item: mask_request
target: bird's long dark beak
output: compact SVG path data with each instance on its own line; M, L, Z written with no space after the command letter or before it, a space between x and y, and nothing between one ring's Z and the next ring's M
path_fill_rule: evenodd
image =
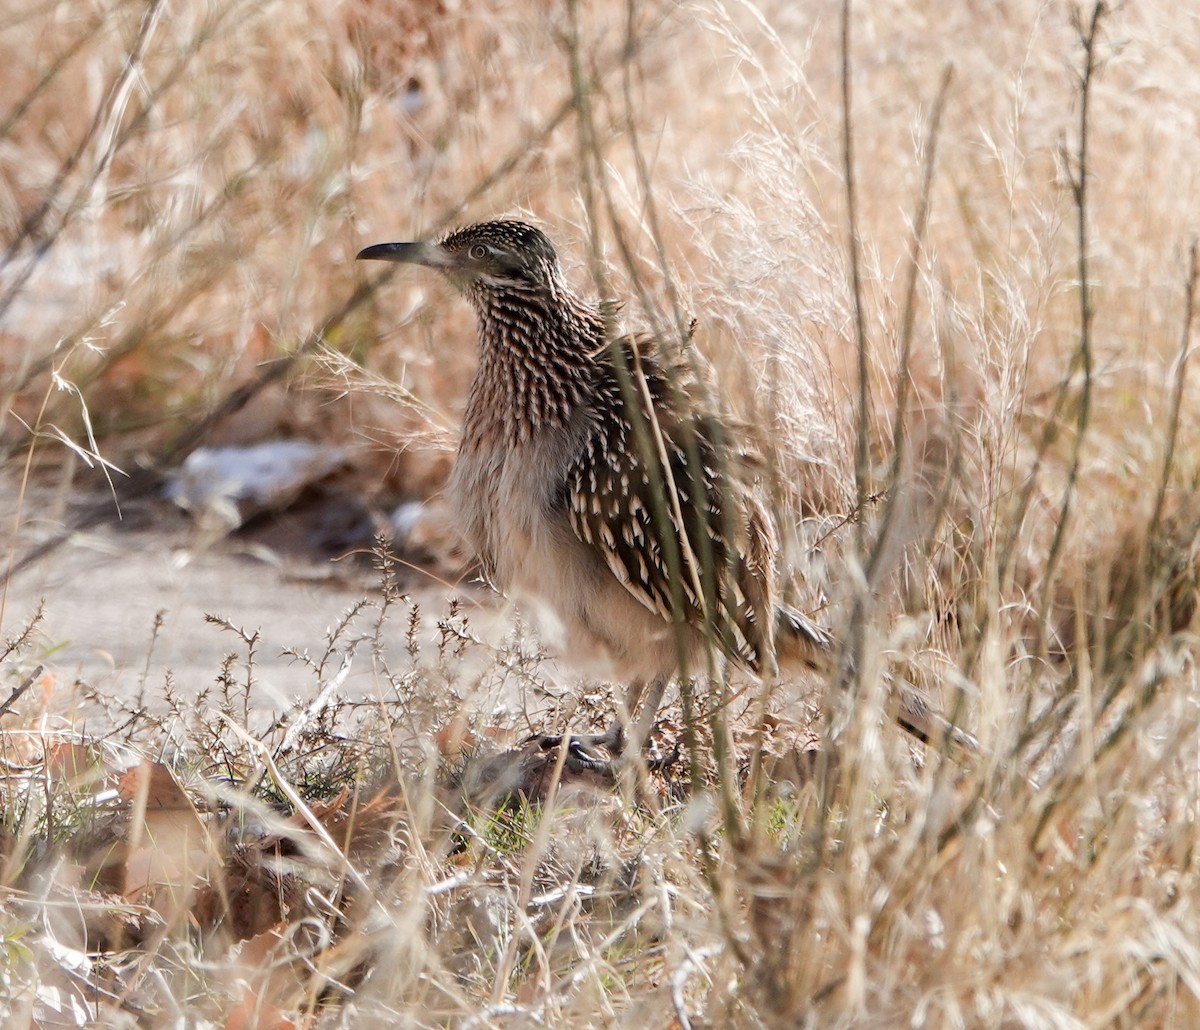
M356 255L356 260L378 260L402 263L414 263L438 268L445 267L449 264L448 256L441 246L435 243L417 242L401 242L372 245L362 250Z

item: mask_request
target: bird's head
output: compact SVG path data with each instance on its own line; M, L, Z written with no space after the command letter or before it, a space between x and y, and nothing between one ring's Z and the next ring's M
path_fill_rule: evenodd
M357 260L378 260L420 264L440 270L460 289L470 297L480 297L492 291L557 295L564 287L556 253L549 239L541 230L520 221L491 221L471 225L455 231L437 243L422 242L386 243L368 247L358 253Z

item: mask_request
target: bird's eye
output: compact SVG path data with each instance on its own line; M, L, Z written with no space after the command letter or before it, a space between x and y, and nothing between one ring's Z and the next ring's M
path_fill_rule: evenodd
M486 258L489 252L487 247L482 244L474 244L469 250L469 256L474 260L482 260Z

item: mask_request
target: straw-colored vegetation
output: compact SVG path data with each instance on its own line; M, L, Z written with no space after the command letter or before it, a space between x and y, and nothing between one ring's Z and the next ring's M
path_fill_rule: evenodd
M1065 2L677 2L70 0L0 10L0 482L11 498L0 567L17 572L56 544L22 501L39 482L101 499L62 530L115 516L111 497L157 496L162 475L200 445L287 435L353 446L364 492L386 499L438 491L474 358L471 312L433 277L407 268L377 284L351 258L365 243L423 237L474 218L516 214L548 229L580 290L624 299L623 319L670 335L696 317L696 344L719 370L723 402L759 429L789 522L798 597L854 651L852 684L800 683L824 704L816 715L790 685L766 685L769 718L757 720L759 685L739 682L726 709L703 684L695 726L668 710L656 744L668 761L621 785L532 750L502 768L475 697L502 682L564 688L575 703L530 716L547 731L604 724L609 687L547 665L522 627L489 644L379 550L379 587L309 651L313 690L290 712L267 711L255 693L255 633L227 625L237 651L209 683L117 684L100 718L66 690L33 612L0 601L0 1000L6 1026L555 1026L1186 1027L1200 1024L1200 777L1194 623L1199 428L1188 364L1200 195L1200 21L1169 0L1102 6ZM916 681L980 741L977 754L914 748L887 723L886 670ZM373 697L344 692L338 672L353 651L377 670ZM485 790L506 767L526 793Z

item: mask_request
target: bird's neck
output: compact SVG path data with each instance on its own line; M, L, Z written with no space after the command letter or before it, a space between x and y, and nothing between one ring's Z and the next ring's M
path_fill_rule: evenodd
M572 418L586 394L605 335L600 312L567 294L548 295L511 293L501 297L485 295L474 298L478 321L479 364L469 395L464 431L463 448L495 445L501 441L514 446L545 430L563 426Z

